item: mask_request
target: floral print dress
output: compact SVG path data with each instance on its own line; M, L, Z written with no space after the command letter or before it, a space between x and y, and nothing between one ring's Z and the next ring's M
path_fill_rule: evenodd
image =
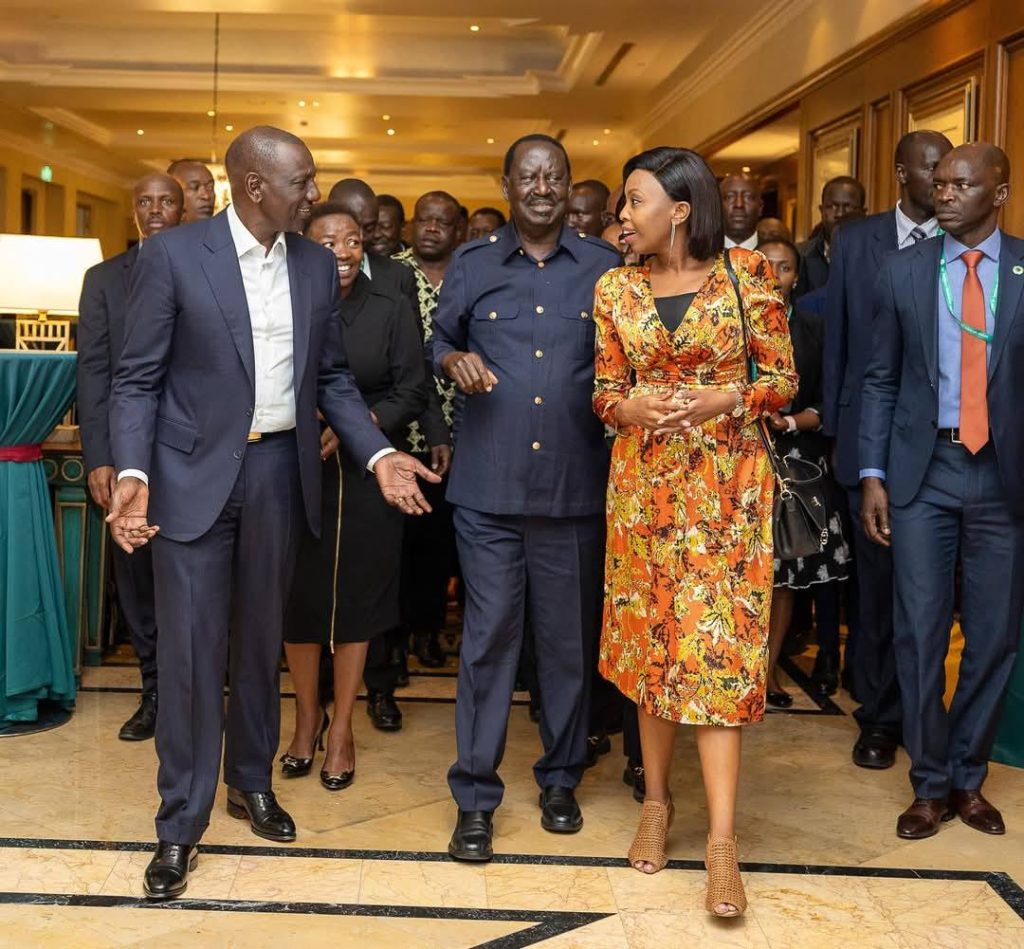
M745 410L739 418L726 414L686 433L657 436L637 426L617 427L607 498L607 542L604 608L599 667L602 675L649 714L689 724L742 725L764 717L768 630L773 578L771 513L774 487L771 469L755 425L757 418L788 403L796 393L797 381L784 303L775 291L770 263L759 253L733 250L731 259L742 289L756 382L747 384L744 345L737 300L720 255L676 330L669 333L657 314L647 267L622 267L606 273L596 286L593 314L597 332L594 407L606 424L613 426L615 405L628 397L698 389L741 391Z

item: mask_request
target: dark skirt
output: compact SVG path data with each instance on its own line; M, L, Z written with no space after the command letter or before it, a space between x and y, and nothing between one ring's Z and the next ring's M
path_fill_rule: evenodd
M285 620L285 643L329 643L333 637L335 643L365 642L400 623L400 581L404 516L385 502L373 475L360 471L338 452L323 464L321 539L317 540L307 529L303 533Z

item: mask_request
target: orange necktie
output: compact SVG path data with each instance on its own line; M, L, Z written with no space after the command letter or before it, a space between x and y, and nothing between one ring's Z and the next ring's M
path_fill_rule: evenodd
M985 341L965 331L962 335L960 413L960 438L965 447L974 455L989 441L989 425L987 401L987 345ZM977 268L983 256L983 251L973 250L964 252L961 256L967 268L963 289L962 308L962 319L964 323L982 332L986 331L985 305L984 294Z

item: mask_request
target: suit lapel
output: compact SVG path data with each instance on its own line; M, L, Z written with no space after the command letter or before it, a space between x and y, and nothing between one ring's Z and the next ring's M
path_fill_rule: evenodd
M294 386L297 397L308 359L312 316L310 278L301 251L302 238L289 234L286 236L287 250L287 262L293 322Z
M876 268L880 267L883 259L887 253L898 249L898 243L895 220L895 212L892 211L879 218L878 223L874 230L874 241L872 245L872 254Z
M992 378L995 369L1004 349L1012 327L1019 314L1022 294L1024 290L1024 273L1019 272L1024 265L1024 242L1003 233L1001 237L1001 247L999 267L999 297L994 330L994 337L989 359L988 378Z
M919 243L916 247L911 266L913 292L915 307L928 375L933 385L937 385L938 319L938 259L942 243L942 237Z
M139 245L135 244L125 255L122 271L123 285L126 298L128 294L132 275L137 258Z
M222 212L210 220L204 245L208 253L203 260L202 267L246 372L251 385L255 393L255 369L251 322L237 254L226 216L226 212Z

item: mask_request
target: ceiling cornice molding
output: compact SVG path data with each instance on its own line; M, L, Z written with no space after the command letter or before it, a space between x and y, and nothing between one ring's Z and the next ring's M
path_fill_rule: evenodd
M717 46L714 53L683 80L674 86L672 76L659 88L669 90L659 98L659 91L654 92L656 103L638 125L639 135L646 139L649 135L669 122L691 96L727 69L734 69L818 0L774 0L755 18L742 29L734 31L728 39Z
M114 136L109 130L69 110L56 107L30 107L29 110L54 124L73 132L104 147L108 147L112 144Z
M53 146L41 143L9 131L4 131L4 144L13 150L40 159L43 163L53 165L94 179L117 188L128 190L133 186L134 180L117 174L102 166L76 157L67 155Z

